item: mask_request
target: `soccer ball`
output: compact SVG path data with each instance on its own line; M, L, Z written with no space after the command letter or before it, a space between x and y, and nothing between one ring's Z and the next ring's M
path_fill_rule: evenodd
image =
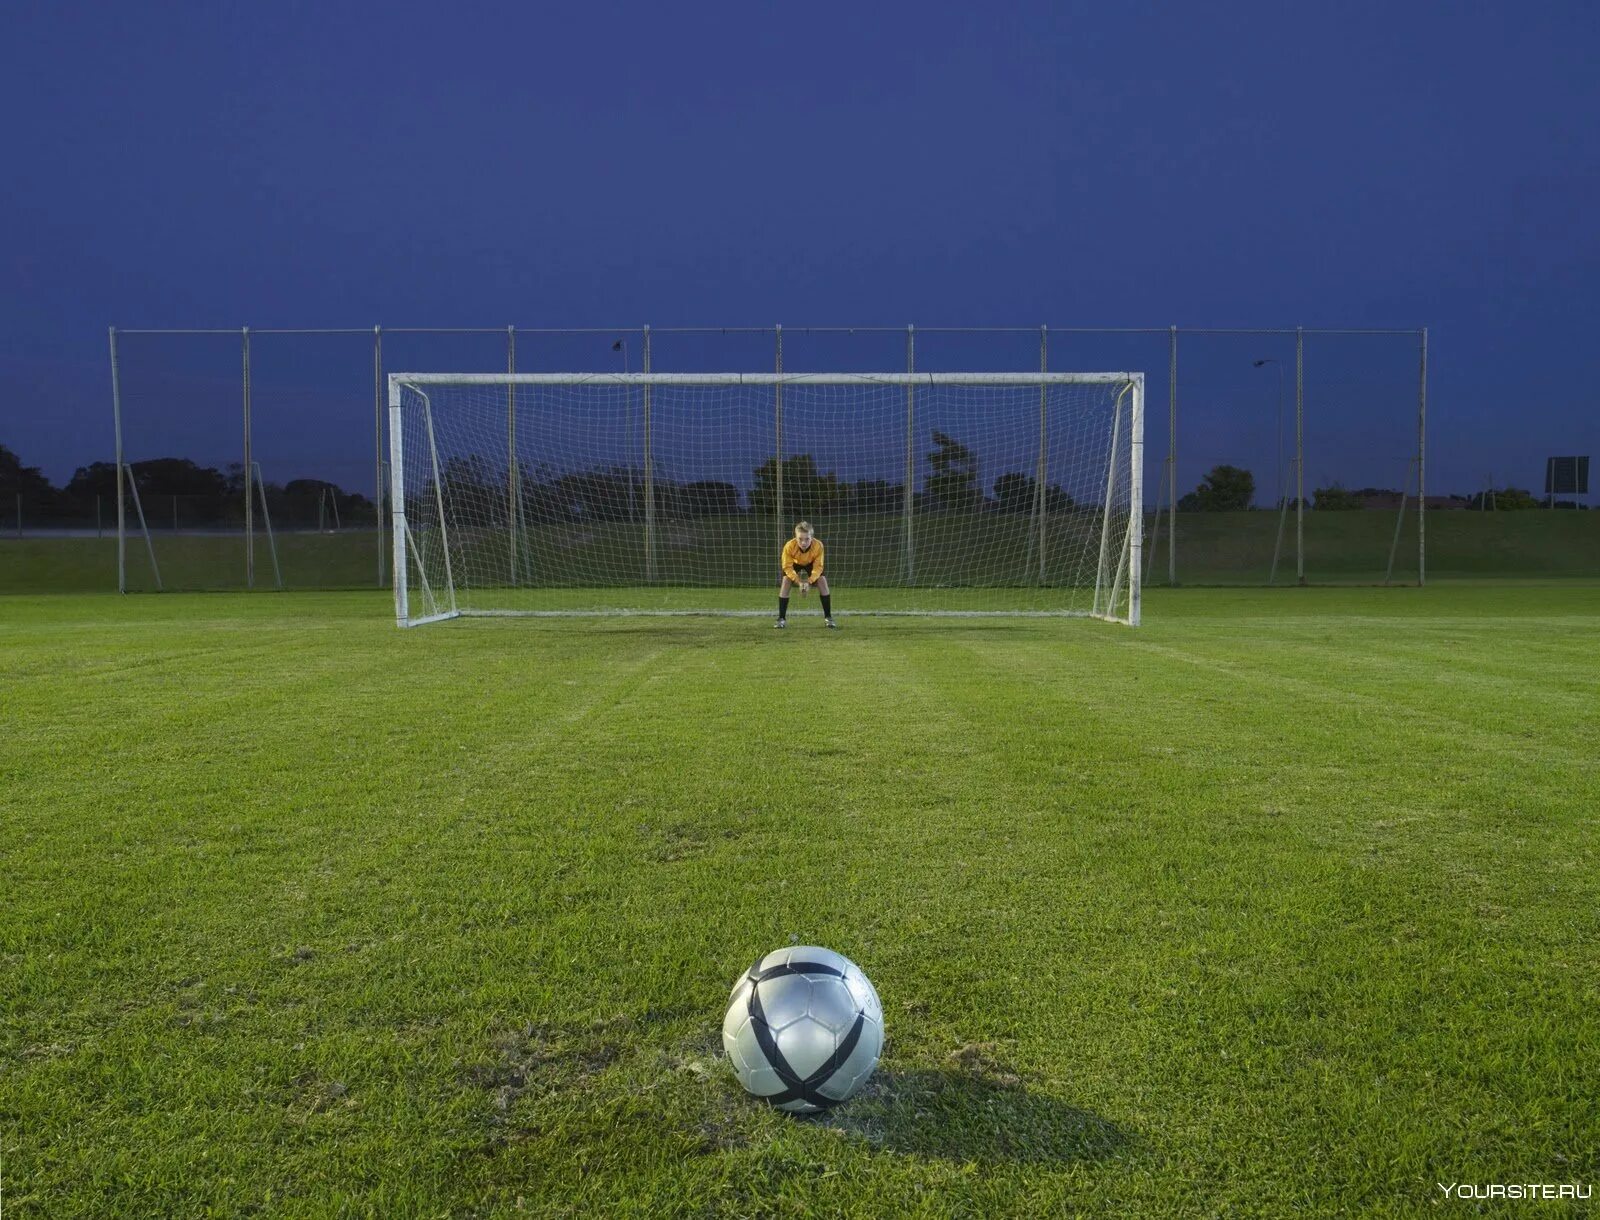
M735 983L723 1026L723 1046L740 1082L749 1093L791 1113L816 1113L850 1098L874 1072L882 1052L884 1033L882 1005L871 983L856 965L843 956L821 947L785 947L761 958Z

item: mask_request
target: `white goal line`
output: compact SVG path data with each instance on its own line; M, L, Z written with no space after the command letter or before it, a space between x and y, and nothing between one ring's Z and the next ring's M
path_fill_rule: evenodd
M526 609L463 609L412 621L412 625L459 617L598 618L623 617L683 617L772 618L771 610L710 608L640 609L614 608L532 610ZM842 617L853 618L866 617L1000 618L1111 618L1088 610L1024 610L878 609L852 609Z
M1120 385L1143 382L1143 372L1090 372L978 373L969 372L881 373L576 373L400 373L389 374L390 387L443 385L458 386L498 386L517 385L712 386L735 385L760 386L856 386L863 385L918 386L956 385L963 386Z

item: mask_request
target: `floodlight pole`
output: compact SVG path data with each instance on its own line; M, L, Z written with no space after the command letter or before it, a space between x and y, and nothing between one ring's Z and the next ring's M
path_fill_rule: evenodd
M378 548L377 561L377 587L382 588L385 583L385 568L384 505L385 500L383 440L384 388L383 382L381 326L373 326L374 341L373 356L374 414L375 506Z
M1168 518L1169 522L1168 551L1169 586L1176 586L1176 527L1177 477L1176 470L1178 446L1177 441L1178 369L1178 327L1174 325L1169 328L1169 449L1167 477L1168 481Z
M507 517L510 584L515 587L519 577L518 548L518 528L520 488L516 444L515 403L515 385L507 383L507 444L508 462L507 485ZM507 373L514 376L516 371L515 344L515 327L507 326Z
M252 452L250 352L249 327L244 327L241 332L242 344L242 384L244 511L246 575L247 588L254 589L252 474L254 464Z
M914 541L913 526L915 469L914 456L914 430L915 396L914 388L908 381L907 389L904 512L905 561L905 582L908 586L914 584ZM915 373L915 338L914 325L907 324L907 373Z
M1048 386L1041 381L1040 391L1039 440L1039 451L1037 463L1035 501L1035 512L1037 520L1039 556L1039 582L1042 587L1047 579L1046 562L1046 497L1045 486L1047 474L1047 408ZM1040 325L1040 373L1048 372L1047 326Z
M1420 333L1418 406L1418 452L1417 457L1419 502L1418 507L1418 587L1425 586L1425 481L1428 331L1425 326Z
M1299 585L1306 586L1304 543L1304 458L1303 435L1304 411L1304 327L1296 327L1296 462L1297 576Z
M787 530L784 523L783 484L783 463L784 459L783 442L783 387L781 381L774 384L775 448L775 527L780 540L786 536ZM783 370L782 326L778 323L775 327L775 373L781 374Z
M128 591L126 585L124 479L124 457L120 392L120 378L116 327L108 327L112 382L117 496L117 589L122 595Z
M651 419L651 385L647 380L642 388L643 394L643 446L645 511L644 534L647 583L654 583L656 572L654 545L655 523L655 508ZM651 371L651 351L650 328L647 323L643 328L642 349L642 371L647 374Z

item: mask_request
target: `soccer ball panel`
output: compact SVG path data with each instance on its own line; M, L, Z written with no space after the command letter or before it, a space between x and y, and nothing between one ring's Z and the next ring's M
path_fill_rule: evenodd
M767 954L760 958L752 969L753 972L758 974L789 963L790 948L783 948Z
M758 984L758 996L762 1014L773 1029L782 1029L803 1017L808 1013L813 985L807 977L799 975L785 975Z
M723 1037L725 1043L735 1036L740 1025L748 1020L748 1005L747 1000L736 993L734 998L730 1003L726 1011L723 1026Z
M882 1023L882 1006L875 990L868 979L853 965L843 982L849 991L858 1009Z
M830 950L816 946L797 946L781 952L786 953L785 964L813 964L829 968L841 973L854 968L847 958Z
M813 980L808 1011L812 1019L833 1031L837 1035L842 1035L850 1029L860 1012L860 1007L855 996L842 980L824 977Z
M725 1048L741 1078L758 1069L769 1066L759 1044L753 1022L747 1018L739 1028L731 1041L725 1037Z
M863 1015L859 1037L851 1052L828 1082L819 1090L829 1097L841 1100L853 1094L874 1071L881 1056L883 1044L883 1031L881 1025Z
M802 1078L808 1077L823 1067L835 1052L838 1040L832 1030L807 1016L784 1028L777 1036L778 1047L794 1072Z
M762 1066L741 1077L741 1082L749 1093L761 1098L769 1097L784 1091L787 1087L774 1069L767 1066Z

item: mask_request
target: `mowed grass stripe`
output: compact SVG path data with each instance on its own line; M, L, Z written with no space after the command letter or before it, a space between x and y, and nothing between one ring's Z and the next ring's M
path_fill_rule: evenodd
M482 621L395 632L381 595L10 599L0 633L0 678L19 729L0 740L5 994L0 1026L9 1205L46 1214L269 1212L675 1214L1093 1211L1142 1215L1416 1210L1447 1180L1594 1178L1597 1009L1594 715L1576 694L1600 676L1583 640L1600 622L1600 597L1584 589L1174 591L1151 596L1149 626L1136 632L1095 623L857 620L830 634L798 606L787 634L760 620ZM744 1102L715 1055L725 989L757 953L795 937L836 945L867 966L887 1003L891 1043L878 1086L826 1123L793 1123Z

